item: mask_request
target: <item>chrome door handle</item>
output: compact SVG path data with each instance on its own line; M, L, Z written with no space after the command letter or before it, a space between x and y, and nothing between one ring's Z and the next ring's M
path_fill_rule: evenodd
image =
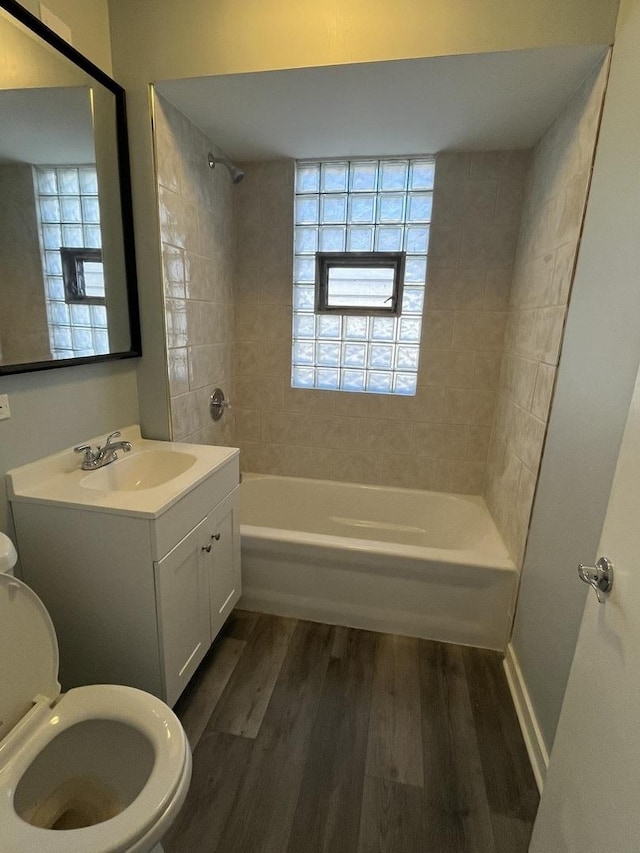
M581 580L594 588L599 602L603 604L612 588L614 579L614 569L613 564L605 555L596 561L596 566L589 566L582 564L578 564L578 575Z

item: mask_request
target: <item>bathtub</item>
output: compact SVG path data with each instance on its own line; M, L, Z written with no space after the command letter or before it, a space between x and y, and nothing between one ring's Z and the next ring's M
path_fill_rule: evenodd
M487 648L504 650L509 636L517 584L517 572L481 497L273 476L244 474L241 486L241 529L243 596L238 606L253 610L355 627Z

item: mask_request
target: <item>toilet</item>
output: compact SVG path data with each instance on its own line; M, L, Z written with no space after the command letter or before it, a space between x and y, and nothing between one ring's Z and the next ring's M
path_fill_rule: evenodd
M97 685L75 688L61 695L58 680L58 646L54 628L45 606L28 586L5 571L14 567L16 556L12 544L0 533L0 829L2 853L159 853L161 839L177 815L185 799L191 778L191 751L182 726L170 708L154 696L134 688L115 685Z

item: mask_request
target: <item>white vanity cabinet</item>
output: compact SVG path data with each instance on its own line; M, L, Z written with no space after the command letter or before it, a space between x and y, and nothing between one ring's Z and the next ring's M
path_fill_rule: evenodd
M173 705L190 679L239 598L241 591L238 487L163 558L154 564L161 660L167 703Z
M89 491L76 459L65 457L75 468L55 476L64 481L56 493L50 481L38 479L28 465L9 473L9 492L15 525L22 578L35 590L49 611L57 633L60 652L60 679L63 689L90 683L120 683L149 691L173 706L240 597L239 450L144 441L134 434L134 450L158 452L168 446L176 453L192 453L198 460L189 471L165 488L137 492L128 498L125 492Z

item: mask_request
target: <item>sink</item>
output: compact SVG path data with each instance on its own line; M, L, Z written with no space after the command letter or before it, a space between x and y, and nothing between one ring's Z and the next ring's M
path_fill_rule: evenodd
M217 472L231 471L236 486L239 452L237 448L163 441L143 438L138 424L120 428L122 440L130 442L133 448L128 454L118 452L118 460L102 468L90 471L82 470L81 461L72 447L7 472L7 484L10 500L15 503L54 504L61 507L74 507L83 511L102 512L156 519L174 505L196 491ZM92 446L104 444L103 435L80 442Z
M87 474L80 482L81 487L102 491L138 491L153 488L167 483L190 469L197 461L196 457L190 453L171 450L158 449L140 452L129 458L121 458L105 467Z

